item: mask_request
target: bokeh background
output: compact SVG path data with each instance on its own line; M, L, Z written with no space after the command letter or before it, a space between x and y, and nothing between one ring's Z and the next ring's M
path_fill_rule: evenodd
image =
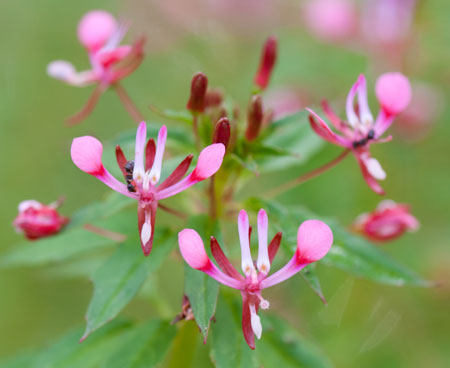
M402 70L415 83L425 86L429 93L415 101L423 120L410 128L410 116L404 116L391 143L376 146L373 151L389 175L384 185L388 198L410 204L413 213L421 222L420 230L383 246L385 251L426 278L438 281L441 286L431 289L390 287L355 278L339 270L320 267L319 273L329 305L325 307L303 281L293 280L271 297L273 310L292 322L303 335L320 346L336 367L450 367L450 289L449 285L450 237L450 147L450 111L447 106L450 89L450 2L443 0L417 1L406 39L395 47L370 40L357 29L341 37L330 37L309 29L304 16L304 1L237 0L103 1L1 0L0 5L0 155L2 204L0 214L1 252L23 240L11 227L19 201L31 198L48 204L60 196L67 197L61 212L67 215L105 194L108 190L92 178L80 173L70 160L69 147L73 136L92 134L102 139L112 138L122 130L133 128L134 124L111 91L105 94L92 115L81 126L66 127L63 120L82 106L90 92L90 88L76 89L50 79L45 72L47 63L56 59L68 59L81 69L88 66L86 56L76 37L76 24L84 13L97 7L134 21L131 34L145 33L148 39L145 62L123 84L139 107L150 120L162 121L146 108L150 103L162 108L181 109L185 106L192 74L200 70L207 74L211 85L219 87L244 108L247 102L262 43L272 33L279 38L279 55L270 90L289 87L297 92L300 103L317 106L322 96L330 99L336 107L341 106L350 86L362 71L368 77L369 93L373 102L373 87L377 75L385 71ZM92 287L85 275L96 266L96 259L85 259L69 265L27 269L0 270L0 358L47 344L74 327L82 326ZM349 158L332 171L281 196L280 200L305 204L321 215L337 217L344 225L350 224L358 214L372 210L380 200L364 183L355 160ZM151 287L169 292L168 300L157 311L169 317L178 313L183 278L169 265ZM328 147L306 167L299 167L255 183L261 190L323 163L339 152L333 147ZM155 306L144 291L127 307L124 314L145 319L155 312ZM193 359L187 352L181 358L186 367L210 366L203 345L197 344ZM355 1L356 7L363 8L363 1Z

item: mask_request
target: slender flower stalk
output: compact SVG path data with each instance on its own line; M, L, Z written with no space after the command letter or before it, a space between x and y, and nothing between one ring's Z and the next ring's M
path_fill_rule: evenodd
M115 18L108 12L99 10L88 12L81 20L78 26L78 37L81 44L86 48L91 65L91 70L77 72L75 68L70 62L59 60L51 62L47 68L48 75L73 86L82 87L95 84L96 86L86 104L79 112L68 119L68 124L75 124L80 122L90 115L97 103L100 97L109 87L113 87L126 108L134 120L138 122L144 119L123 88L118 85L119 81L128 76L138 68L144 57L143 47L145 42L145 38L140 38L132 45L119 45L127 31L128 26L124 24L118 24Z
M242 313L242 326L244 337L250 348L255 349L255 336L259 339L262 333L262 327L258 312L259 308L264 309L269 308L269 302L262 297L261 293L263 289L273 286L293 276L309 264L318 261L326 255L331 247L333 240L332 232L326 224L317 220L307 220L300 225L297 236L297 250L289 262L279 270L269 276L271 264L279 248L282 234L278 232L268 245L268 218L266 212L261 208L257 219L259 248L257 262L253 261L250 249L250 242L251 230L247 213L242 209L238 216L238 226L241 249L241 266L243 273L238 272L225 255L216 239L212 236L210 244L212 254L221 269L212 262L205 251L203 241L197 232L192 229L185 229L180 232L178 237L180 250L185 261L193 268L201 271L223 284L241 292L243 306Z
M311 127L322 138L332 143L352 151L360 166L364 178L371 189L378 194L385 194L378 181L386 179L386 174L378 160L371 156L369 148L372 143L380 143L390 141L392 137L381 138L393 122L395 117L407 107L411 98L411 89L408 79L400 73L387 73L380 76L376 84L375 91L380 107L379 115L374 119L368 105L366 82L364 75L360 75L358 79L351 89L347 97L346 105L347 121L341 120L332 110L326 101L323 104L323 111L339 134L334 133L320 116L308 108ZM357 97L357 109L354 108L354 101Z
M89 136L75 138L72 143L71 150L71 156L74 163L81 170L95 177L114 190L138 201L138 227L142 248L145 255L150 254L152 248L156 213L159 201L175 195L197 183L215 174L220 167L225 153L225 147L222 143L213 144L203 149L200 153L196 168L185 177L194 155L188 155L178 166L163 182L159 184L161 173L163 156L167 137L167 129L165 125L159 129L157 144L153 139L147 140L147 128L145 122L141 122L137 130L134 160L128 162L120 146L116 146L116 158L127 184L123 183L112 176L102 164L103 145L96 138Z
M63 200L61 199L48 205L45 205L35 200L29 200L23 201L19 204L18 209L19 212L13 223L13 225L17 233L23 234L28 240L34 240L56 234L69 222L69 218L62 216L58 213L57 208L62 204Z
M362 234L372 241L385 242L398 238L408 231L416 231L420 226L418 221L410 212L409 206L405 204L398 204L391 200L383 200L373 212L361 214L355 221L353 225L354 230Z

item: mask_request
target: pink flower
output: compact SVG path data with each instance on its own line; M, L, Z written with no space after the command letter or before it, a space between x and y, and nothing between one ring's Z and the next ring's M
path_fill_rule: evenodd
M414 231L418 229L419 223L417 219L410 214L409 206L404 204L398 204L390 200L386 200L381 202L374 211L368 214L366 213L359 216L353 225L356 230L372 240L381 242L391 240L401 236L407 231Z
M356 10L354 4L348 0L308 0L303 7L303 19L309 31L319 38L331 41L340 41L349 38L355 30L356 26Z
M258 313L259 308L265 309L269 308L269 302L260 295L262 290L277 284L291 277L309 264L319 260L327 254L333 242L333 236L329 227L321 221L315 220L309 220L302 223L298 230L297 241L297 250L289 262L281 269L269 276L271 264L278 250L281 239L281 233L277 233L268 246L268 220L266 212L262 209L258 212L258 241L259 245L257 262L253 261L250 250L250 230L248 217L245 211L241 210L238 216L238 226L241 249L241 265L244 275L238 272L225 255L215 238L211 237L211 252L222 271L210 260L204 248L203 242L198 233L191 229L184 229L179 234L179 245L181 253L186 262L193 268L204 272L219 282L234 289L240 290L243 302L242 325L244 337L250 348L255 349L255 336L259 339L262 333L262 327Z
M332 143L352 150L359 163L363 176L370 188L378 194L385 194L377 180L384 180L386 175L379 162L369 154L369 144L389 141L393 137L380 138L393 122L394 118L408 106L411 98L411 89L408 79L400 73L387 73L380 76L377 81L375 91L380 107L380 111L375 121L368 106L366 82L364 75L360 75L348 94L346 105L347 122L342 120L332 111L326 100L323 104L324 112L336 130L342 134L337 134L332 131L322 118L309 108L311 125L315 132L324 139ZM355 97L357 98L357 109L353 105Z
M196 167L190 174L184 177L192 161L193 155L187 156L172 173L162 183L158 184L160 179L164 151L167 135L167 129L165 125L160 128L156 146L153 138L147 141L146 128L145 122L141 122L137 130L134 161L127 161L120 147L116 146L116 155L118 164L125 178L127 186L112 176L102 164L102 156L103 146L96 138L89 136L78 137L73 140L71 148L71 156L75 165L83 171L94 176L114 190L128 197L136 199L138 203L138 226L142 248L145 255L150 253L153 241L155 217L159 201L172 196L215 174L221 165L225 151L224 145L220 143L213 144L203 149L200 153Z
M70 62L59 60L51 62L47 68L48 75L71 85L80 87L93 84L97 86L84 108L82 116L77 116L77 120L84 118L93 110L100 96L109 86L114 85L134 71L140 64L144 56L143 51L144 39L140 39L132 45L119 45L126 33L128 27L118 23L110 13L100 10L94 10L84 15L78 26L78 37L81 44L86 48L91 66L90 70L78 72Z
M62 202L61 200L47 206L35 200L27 200L20 203L18 207L19 214L14 220L13 225L18 233L23 233L27 239L34 240L52 235L57 233L69 222L69 218L61 216L56 209Z

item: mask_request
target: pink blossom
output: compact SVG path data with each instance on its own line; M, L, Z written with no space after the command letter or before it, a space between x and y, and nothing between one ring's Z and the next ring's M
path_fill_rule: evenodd
M418 229L419 225L418 221L410 212L409 206L405 204L398 204L390 200L386 200L381 202L374 211L368 214L366 213L359 216L354 223L354 228L371 240L382 242L392 240L401 236L407 231L414 231Z
M356 10L354 4L348 0L308 0L303 7L303 19L309 31L319 38L331 41L341 41L350 37L355 30L356 26Z
M259 248L257 262L253 261L250 249L250 227L247 213L242 209L238 216L238 227L241 249L241 267L244 275L237 271L225 255L216 239L212 236L210 245L212 254L221 269L212 262L205 251L202 239L196 231L191 229L185 229L180 232L178 237L181 254L187 263L193 268L204 272L219 282L234 289L240 290L243 302L242 325L244 337L250 348L255 349L255 336L259 339L262 333L262 327L258 313L259 308L264 309L269 308L269 302L260 295L262 290L277 284L291 277L309 264L319 260L327 254L333 242L333 236L329 227L323 222L316 220L308 220L302 223L298 230L296 252L288 263L279 270L269 276L271 264L279 248L281 240L281 233L277 233L268 246L268 220L266 212L261 208L257 219Z
M13 225L18 233L22 233L27 239L34 240L52 235L57 233L69 222L69 218L62 216L58 213L57 208L62 202L62 200L53 203L49 205L45 205L35 200L27 200L20 203L18 207L19 214L14 220Z
M376 85L376 95L380 105L380 112L375 120L368 106L366 82L364 75L360 75L358 79L349 92L346 103L347 122L342 120L332 111L326 100L323 104L324 112L336 130L342 134L337 134L332 131L322 118L311 109L307 109L310 113L310 123L315 132L324 139L332 143L343 147L352 150L360 166L364 178L371 189L378 194L385 194L378 181L386 179L386 174L377 159L371 157L369 150L369 144L389 141L392 137L381 138L392 123L395 117L408 106L411 96L411 89L408 79L400 73L387 73L380 76ZM354 107L354 98L357 98L357 108Z
M144 39L139 39L132 45L119 45L127 31L127 26L123 24L118 24L114 17L106 11L94 10L84 15L78 26L78 37L81 44L86 48L92 69L78 72L70 62L61 60L51 62L47 68L48 75L71 85L81 87L93 84L98 85L82 111L83 115L76 118L81 120L86 117L94 108L101 94L109 87L116 84L135 70L140 64L144 56L143 51Z
M141 122L137 130L134 161L127 161L120 147L116 146L116 158L127 184L123 183L112 176L102 163L102 156L103 146L96 138L88 136L78 137L73 140L71 148L71 156L75 165L83 171L94 176L114 190L128 197L136 199L138 203L138 227L142 248L145 255L149 254L152 249L156 211L160 200L170 197L215 174L220 167L225 153L224 144L218 143L208 146L201 151L195 169L184 178L194 155L187 156L178 166L163 182L159 184L163 157L167 135L167 129L165 125L160 128L156 145L153 139L147 140L147 128L145 122Z

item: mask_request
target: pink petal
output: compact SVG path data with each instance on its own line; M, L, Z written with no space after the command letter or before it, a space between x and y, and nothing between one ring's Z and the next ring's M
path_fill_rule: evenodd
M245 210L240 210L238 217L238 229L240 242L241 252L241 267L243 271L246 276L250 275L254 269L254 267L250 249L249 237L249 233L250 229L248 216Z
M365 79L364 75L360 75L355 83L351 88L348 95L347 94L346 105L346 109L347 119L349 123L352 127L356 127L359 121L359 119L355 112L353 102L354 104L354 99L360 88L361 83L365 83Z
M383 189L376 179L373 176L368 169L366 165L366 163L367 159L364 157L364 153L362 154L356 151L357 152L354 152L360 166L361 171L364 179L371 189L376 193L380 195L384 195L385 193Z
M104 46L110 37L113 35L117 28L117 23L114 17L108 12L101 10L95 10L89 12L83 16L78 25L78 37L81 44L91 51L97 50Z
M310 263L318 261L326 255L332 246L333 240L333 235L331 229L324 222L317 220L307 220L301 224L298 230L297 239L297 251L296 253L300 263Z
M102 173L104 169L102 162L102 157L103 147L100 141L93 137L89 136L82 136L74 139L71 146L71 156L72 160L77 167L83 171L89 174L94 175L98 175Z
M180 251L185 261L193 268L199 270L204 270L209 265L210 261L209 257L206 253L202 239L196 231L191 229L183 229L178 235L178 239Z
M396 72L392 73L387 73L380 76L377 81L375 89L376 95L383 109L389 114L396 115L403 111L408 105L411 99L411 87L408 79L403 74Z
M360 82L358 90L358 105L359 109L360 121L367 126L370 126L373 122L373 117L370 110L368 103L367 96L367 88L365 76L362 73L359 78L359 82Z
M150 172L150 176L152 184L155 185L159 181L161 173L162 163L165 147L167 136L167 129L164 124L160 129L158 135L155 158Z
M210 244L211 252L214 258L225 274L241 281L245 281L243 277L236 269L229 260L224 253L217 240L212 236L210 240Z
M145 172L144 163L144 154L146 142L147 133L147 129L145 121L143 121L139 124L136 135L135 152L135 159L133 175L133 179L137 181L142 179Z
M215 143L204 148L201 152L198 159L197 165L192 174L192 178L199 181L203 180L215 174L219 169L222 163L225 152L225 146L221 143Z
M257 222L258 228L258 253L257 266L259 271L266 274L270 271L270 263L268 251L268 219L266 211L263 209L261 209L258 214Z
M313 130L321 137L331 143L342 146L346 148L351 148L353 143L349 140L339 135L334 133L323 120L312 110L306 107L306 109L311 115L309 116L310 124Z

